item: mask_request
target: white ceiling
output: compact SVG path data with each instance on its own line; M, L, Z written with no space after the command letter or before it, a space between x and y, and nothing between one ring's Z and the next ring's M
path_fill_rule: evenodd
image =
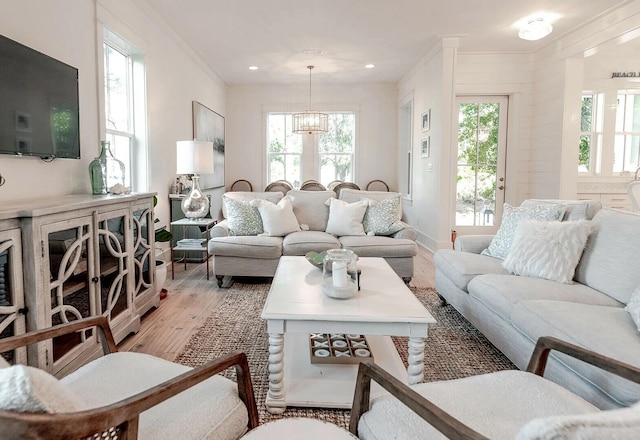
M532 52L607 11L618 8L632 0L330 0L186 0L146 0L149 5L184 39L227 84L303 83L308 80L307 64L315 65L313 83L378 83L395 82L419 60L440 37L450 35L461 36L459 52ZM542 14L550 17L555 31L549 36L536 42L518 39L516 22ZM364 69L366 63L375 63L375 69ZM302 53L305 51L323 51L320 55ZM249 65L258 65L259 71L249 71Z

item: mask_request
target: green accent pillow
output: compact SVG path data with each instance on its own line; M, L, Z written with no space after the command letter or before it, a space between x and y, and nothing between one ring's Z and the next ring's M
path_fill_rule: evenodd
M482 251L482 255L486 255L504 260L510 249L516 229L523 220L560 221L565 213L566 206L559 204L538 205L529 207L513 207L505 202L503 210L502 221L496 234L493 238L488 248Z
M223 196L223 201L227 214L227 218L229 230L229 235L238 236L252 236L264 233L263 225L259 211L256 207L251 206L250 202L235 200L229 197Z
M400 220L402 215L401 204L401 195L397 194L387 199L380 201L375 201L367 198L369 204L363 220L364 231L369 235L391 235L403 229L403 225Z

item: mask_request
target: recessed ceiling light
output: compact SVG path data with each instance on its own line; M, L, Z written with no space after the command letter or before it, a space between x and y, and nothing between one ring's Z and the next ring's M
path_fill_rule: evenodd
M249 70L256 71L254 70L258 70L258 66L252 65L253 66L249 66Z
M368 69L371 69L375 67L375 65L373 64L366 64L364 67Z
M529 21L521 27L518 35L522 39L533 41L541 39L545 37L551 33L553 29L551 23L547 21L543 18L536 18Z
M305 55L323 55L324 53L322 50L318 49L308 49L300 51L300 54Z

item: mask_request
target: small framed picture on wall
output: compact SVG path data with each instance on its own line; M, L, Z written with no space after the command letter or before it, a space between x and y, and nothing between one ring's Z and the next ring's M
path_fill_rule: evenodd
M421 157L426 157L426 158L430 157L430 137L428 136L421 140Z
M421 114L421 126L422 132L424 132L430 130L430 109Z

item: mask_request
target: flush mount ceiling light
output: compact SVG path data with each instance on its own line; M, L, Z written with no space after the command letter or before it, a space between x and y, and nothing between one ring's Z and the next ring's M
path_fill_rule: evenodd
M553 28L551 24L543 18L536 18L529 21L521 27L518 35L522 39L532 41L538 40L544 38L552 32Z
M296 113L292 115L292 131L295 133L306 133L311 134L319 132L328 132L328 115L317 111L309 110L312 108L311 103L311 71L315 66L310 65L306 67L309 69L309 104L308 109L301 113Z

